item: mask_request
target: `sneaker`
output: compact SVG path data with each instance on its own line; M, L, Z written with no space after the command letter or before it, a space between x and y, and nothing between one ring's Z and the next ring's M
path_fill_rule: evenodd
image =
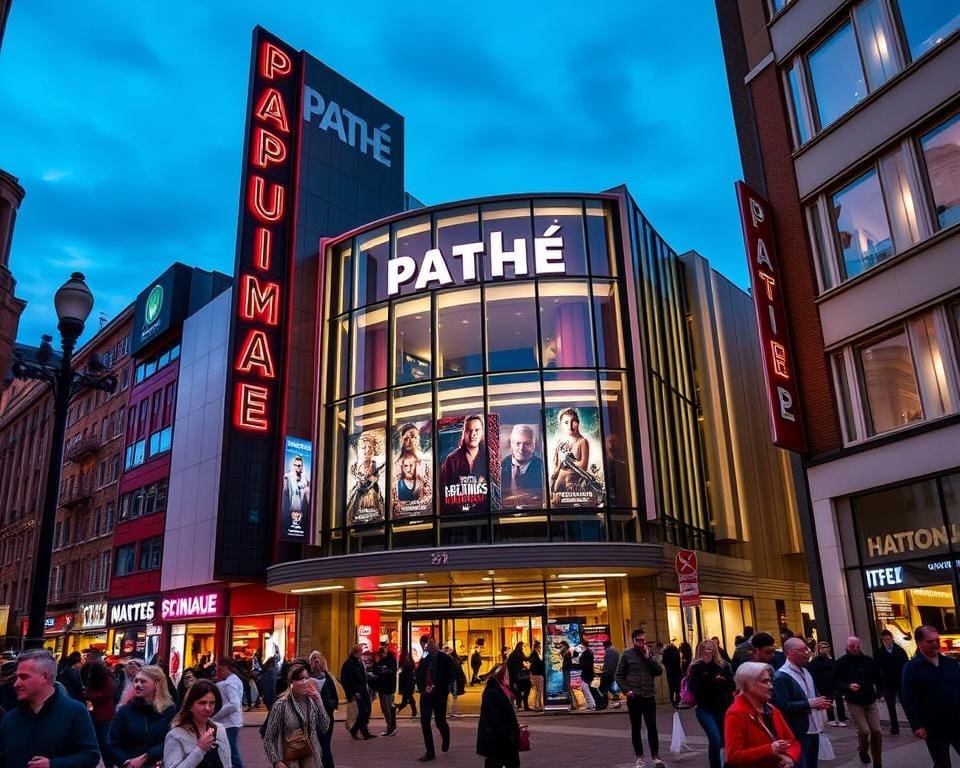
M845 721L840 721L837 723L837 727L844 728L848 727L850 725Z
M611 708L620 708L621 706L621 702L619 701L615 701L615 702L611 704Z
M646 764L643 758L644 757L638 757L636 761L635 768L646 768Z
M829 720L828 722L827 720L827 725L834 727L838 727L839 725L839 721L835 720Z
M666 768L666 764L659 758L654 758L654 768Z

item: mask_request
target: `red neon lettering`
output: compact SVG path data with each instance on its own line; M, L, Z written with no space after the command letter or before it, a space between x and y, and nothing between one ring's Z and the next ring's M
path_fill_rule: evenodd
M286 147L280 139L265 129L260 127L254 128L252 160L253 164L261 168L265 168L271 163L279 163L284 161L287 154Z
M758 279L764 282L766 286L766 292L768 300L772 301L774 299L773 292L773 288L776 284L776 281L774 277L762 271L757 271Z
M250 210L262 221L267 223L278 222L284 215L284 188L280 185L273 182L270 194L271 200L268 208L264 199L266 181L261 176L253 176L250 185L249 200Z
M280 75L288 75L292 70L292 62L289 56L281 49L269 42L264 42L261 49L261 75L266 78L271 80Z
M274 365L270 351L269 343L263 330L251 330L248 335L243 345L235 367L238 372L249 373L255 368L259 368L261 376L271 379L275 378Z
M774 374L789 380L790 376L788 371L786 351L783 345L775 341L771 340L770 344L771 348L773 367Z
M263 288L256 276L247 274L243 276L242 302L240 308L240 316L246 320L258 320L275 327L279 321L279 297L280 285L275 282L268 282Z
M254 240L254 265L260 269L265 271L270 269L272 250L272 234L270 230L259 226L255 231Z
M272 122L277 129L285 133L289 132L289 127L284 103L280 94L275 88L266 88L263 93L254 111L254 116L265 122Z
M254 431L265 432L269 430L269 424L266 418L267 414L268 398L269 393L267 388L257 385L239 382L236 389L236 407L234 417L234 423L236 427Z

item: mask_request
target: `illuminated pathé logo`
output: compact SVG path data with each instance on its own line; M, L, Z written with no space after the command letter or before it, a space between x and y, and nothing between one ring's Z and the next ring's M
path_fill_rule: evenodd
M502 231L491 232L488 239L489 248L483 241L453 245L450 249L450 258L459 259L462 267L462 283L476 282L478 278L476 267L478 256L485 255L489 261L491 276L495 278L505 277L507 264L512 266L515 277L549 274L566 274L563 249L564 245L559 225L551 224L541 236L533 238L533 248L528 248L527 238L515 238L512 242L512 250L505 250ZM401 287L413 281L415 290L449 285L457 282L453 276L446 255L437 247L426 251L418 267L416 260L410 256L397 256L389 260L387 267L388 296L396 295ZM527 257L532 250L532 264Z
M145 323L148 325L152 324L158 317L163 306L164 292L161 285L157 284L151 290L147 298L144 315Z

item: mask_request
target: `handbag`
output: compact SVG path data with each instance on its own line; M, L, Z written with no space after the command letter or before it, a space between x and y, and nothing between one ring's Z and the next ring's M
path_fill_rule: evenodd
M291 761L298 761L313 755L314 751L306 730L303 719L293 703L288 699L288 703L295 714L300 724L299 728L289 733L282 733L282 758L284 762Z
M530 751L531 747L529 729L527 725L521 725L519 732L519 751Z
M693 707L697 705L696 697L689 688L688 681L688 676L684 676L681 681L679 698L681 707Z

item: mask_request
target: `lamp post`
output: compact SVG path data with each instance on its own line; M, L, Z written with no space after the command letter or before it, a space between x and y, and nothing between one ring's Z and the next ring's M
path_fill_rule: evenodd
M95 354L90 357L85 371L75 371L72 367L72 354L94 304L94 298L81 273L76 272L55 294L54 301L58 318L58 329L61 336L62 355L57 360L51 344L52 336L44 335L35 360L24 360L22 353L15 356L11 371L16 378L45 381L50 387L54 400L54 417L46 485L37 541L27 634L25 648L42 647L48 595L54 533L68 408L74 396L91 388L112 393L116 389L117 377L106 369Z

